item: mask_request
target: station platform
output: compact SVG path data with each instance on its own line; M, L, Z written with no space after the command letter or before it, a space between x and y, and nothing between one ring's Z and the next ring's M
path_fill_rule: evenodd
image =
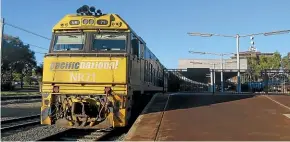
M263 141L290 140L290 95L260 95L244 94L220 95L181 93L175 93L173 94L156 94L151 100L137 119L123 140L125 141L199 141L203 140L210 141L224 141L228 140L239 141L247 141L256 140Z

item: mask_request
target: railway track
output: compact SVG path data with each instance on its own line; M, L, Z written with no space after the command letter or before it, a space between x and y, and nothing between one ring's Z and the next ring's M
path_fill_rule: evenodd
M108 140L108 139L116 134L116 129L108 130L104 130L86 129L69 129L64 131L39 140L36 141L97 141Z
M35 125L40 124L40 115L32 115L30 116L21 117L7 120L5 120L1 121L1 133L2 133L13 130L30 126L34 126Z
M33 99L41 99L41 95L32 95L30 96L1 96L1 101L16 100L16 99L20 100Z

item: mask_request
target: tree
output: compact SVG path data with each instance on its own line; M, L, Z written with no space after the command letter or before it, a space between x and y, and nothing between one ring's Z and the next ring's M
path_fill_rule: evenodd
M43 64L38 65L40 66L36 66L36 67L33 71L35 77L36 75L36 78L38 82L39 88L40 93L42 88L41 80L42 82L43 70Z
M267 67L271 67L268 69L279 69L281 65L281 55L277 50L272 57L268 57L268 62L269 66Z
M23 78L28 75L31 75L32 70L36 65L35 54L31 49L30 51L29 45L24 45L22 41L17 37L9 36L10 35L5 35L3 36L3 40L2 57L1 55L2 62L1 66L2 74L1 72L2 82L0 83L6 82L10 82L14 81L13 76L13 74L20 74L21 86L22 88L23 86Z
M276 51L273 56L263 56L265 55L258 56L253 52L251 56L251 57L246 58L248 59L248 64L249 68L251 71L252 78L256 81L260 78L260 72L266 69L279 69L281 65L281 55L280 53Z
M258 74L259 76L259 70L260 72L259 67L259 57L253 52L250 57L247 58L248 65L250 70L249 75L250 73L250 79L253 81L257 80Z
M259 63L259 65L258 65L261 70L268 69L279 69L281 64L280 65L281 61L281 56L279 52L275 52L273 56L269 57L270 56L260 56Z
M32 80L31 76L28 76L28 75L24 77L24 80L25 84L29 84L30 85L32 81Z
M285 55L282 59L282 67L286 69L290 69L290 58L288 54L286 57Z
M35 67L33 71L33 76L36 76L37 80L40 81L41 81L43 73L43 64L39 64L41 65Z

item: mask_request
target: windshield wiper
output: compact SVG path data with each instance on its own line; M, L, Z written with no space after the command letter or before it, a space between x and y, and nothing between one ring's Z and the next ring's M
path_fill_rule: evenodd
M119 37L116 35L110 35L108 37L112 38L115 37Z
M77 36L73 35L69 35L70 38L77 38Z

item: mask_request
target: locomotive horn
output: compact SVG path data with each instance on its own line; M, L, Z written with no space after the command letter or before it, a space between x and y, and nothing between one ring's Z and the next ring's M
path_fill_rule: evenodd
M78 8L76 12L79 14L80 12L81 14L81 8Z
M102 15L102 13L100 9L98 9L97 12L99 15Z
M89 10L89 6L87 5L83 5L81 8L81 12L86 13L84 14L89 14L90 13Z

